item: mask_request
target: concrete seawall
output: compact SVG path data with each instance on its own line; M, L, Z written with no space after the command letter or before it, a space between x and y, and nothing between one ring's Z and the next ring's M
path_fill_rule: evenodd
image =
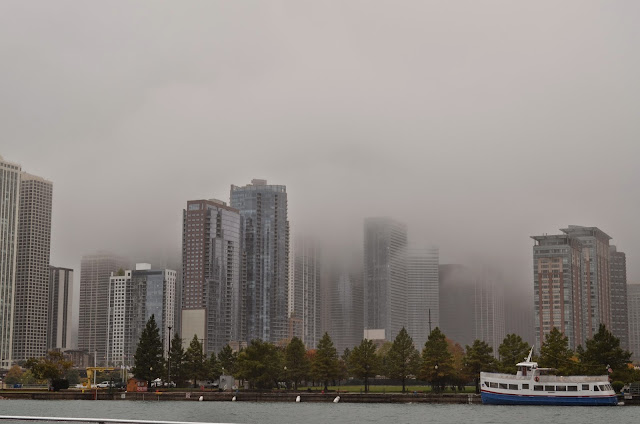
M338 393L276 392L210 392L137 392L139 393L98 391L97 400L146 400L169 401L198 401L201 395L204 401L231 401L235 395L238 402L294 402L297 396L301 396L301 402L318 402L331 403ZM480 396L473 394L442 394L420 393L416 394L388 393L384 394L380 393L339 393L341 403L423 403L446 404L471 404L481 403ZM0 395L7 399L62 400L96 400L96 391L71 391L49 392L3 391Z

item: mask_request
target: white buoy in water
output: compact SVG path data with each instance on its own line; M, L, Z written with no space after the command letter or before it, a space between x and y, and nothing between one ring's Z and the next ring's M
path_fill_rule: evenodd
M203 396L200 396L198 400L201 401L203 401L204 397L203 399Z
M298 403L301 402L301 396L297 395L299 396L297 396L295 401Z
M336 396L336 397L333 401L333 403L338 403L340 400L340 396Z
M233 395L232 400L232 402L235 402L237 400L235 395L234 397Z

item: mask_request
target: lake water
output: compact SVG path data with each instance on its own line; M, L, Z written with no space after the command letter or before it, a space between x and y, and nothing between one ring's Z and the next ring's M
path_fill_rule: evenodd
M283 403L152 401L78 401L0 400L0 415L54 416L189 421L217 423L254 423L277 424L302 423L383 423L402 424L449 423L453 424L468 423L555 424L614 423L618 424L638 422L640 407L629 406L605 407L561 407L525 406L457 405L409 404Z

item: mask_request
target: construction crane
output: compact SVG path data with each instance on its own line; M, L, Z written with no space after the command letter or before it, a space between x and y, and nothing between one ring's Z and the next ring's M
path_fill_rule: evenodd
M91 388L91 381L93 378L93 383L95 386L96 382L95 380L97 372L111 371L115 369L116 368L110 367L87 367L86 369L87 375L87 379L85 383L82 384L87 388Z

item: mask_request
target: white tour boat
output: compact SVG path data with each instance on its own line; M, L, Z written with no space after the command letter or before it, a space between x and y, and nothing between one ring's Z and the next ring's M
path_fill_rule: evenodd
M617 397L609 381L608 376L558 376L554 375L555 370L551 368L539 368L537 363L531 361L532 350L525 362L517 363L517 375L484 372L480 372L481 397L483 404L524 405L617 405Z

